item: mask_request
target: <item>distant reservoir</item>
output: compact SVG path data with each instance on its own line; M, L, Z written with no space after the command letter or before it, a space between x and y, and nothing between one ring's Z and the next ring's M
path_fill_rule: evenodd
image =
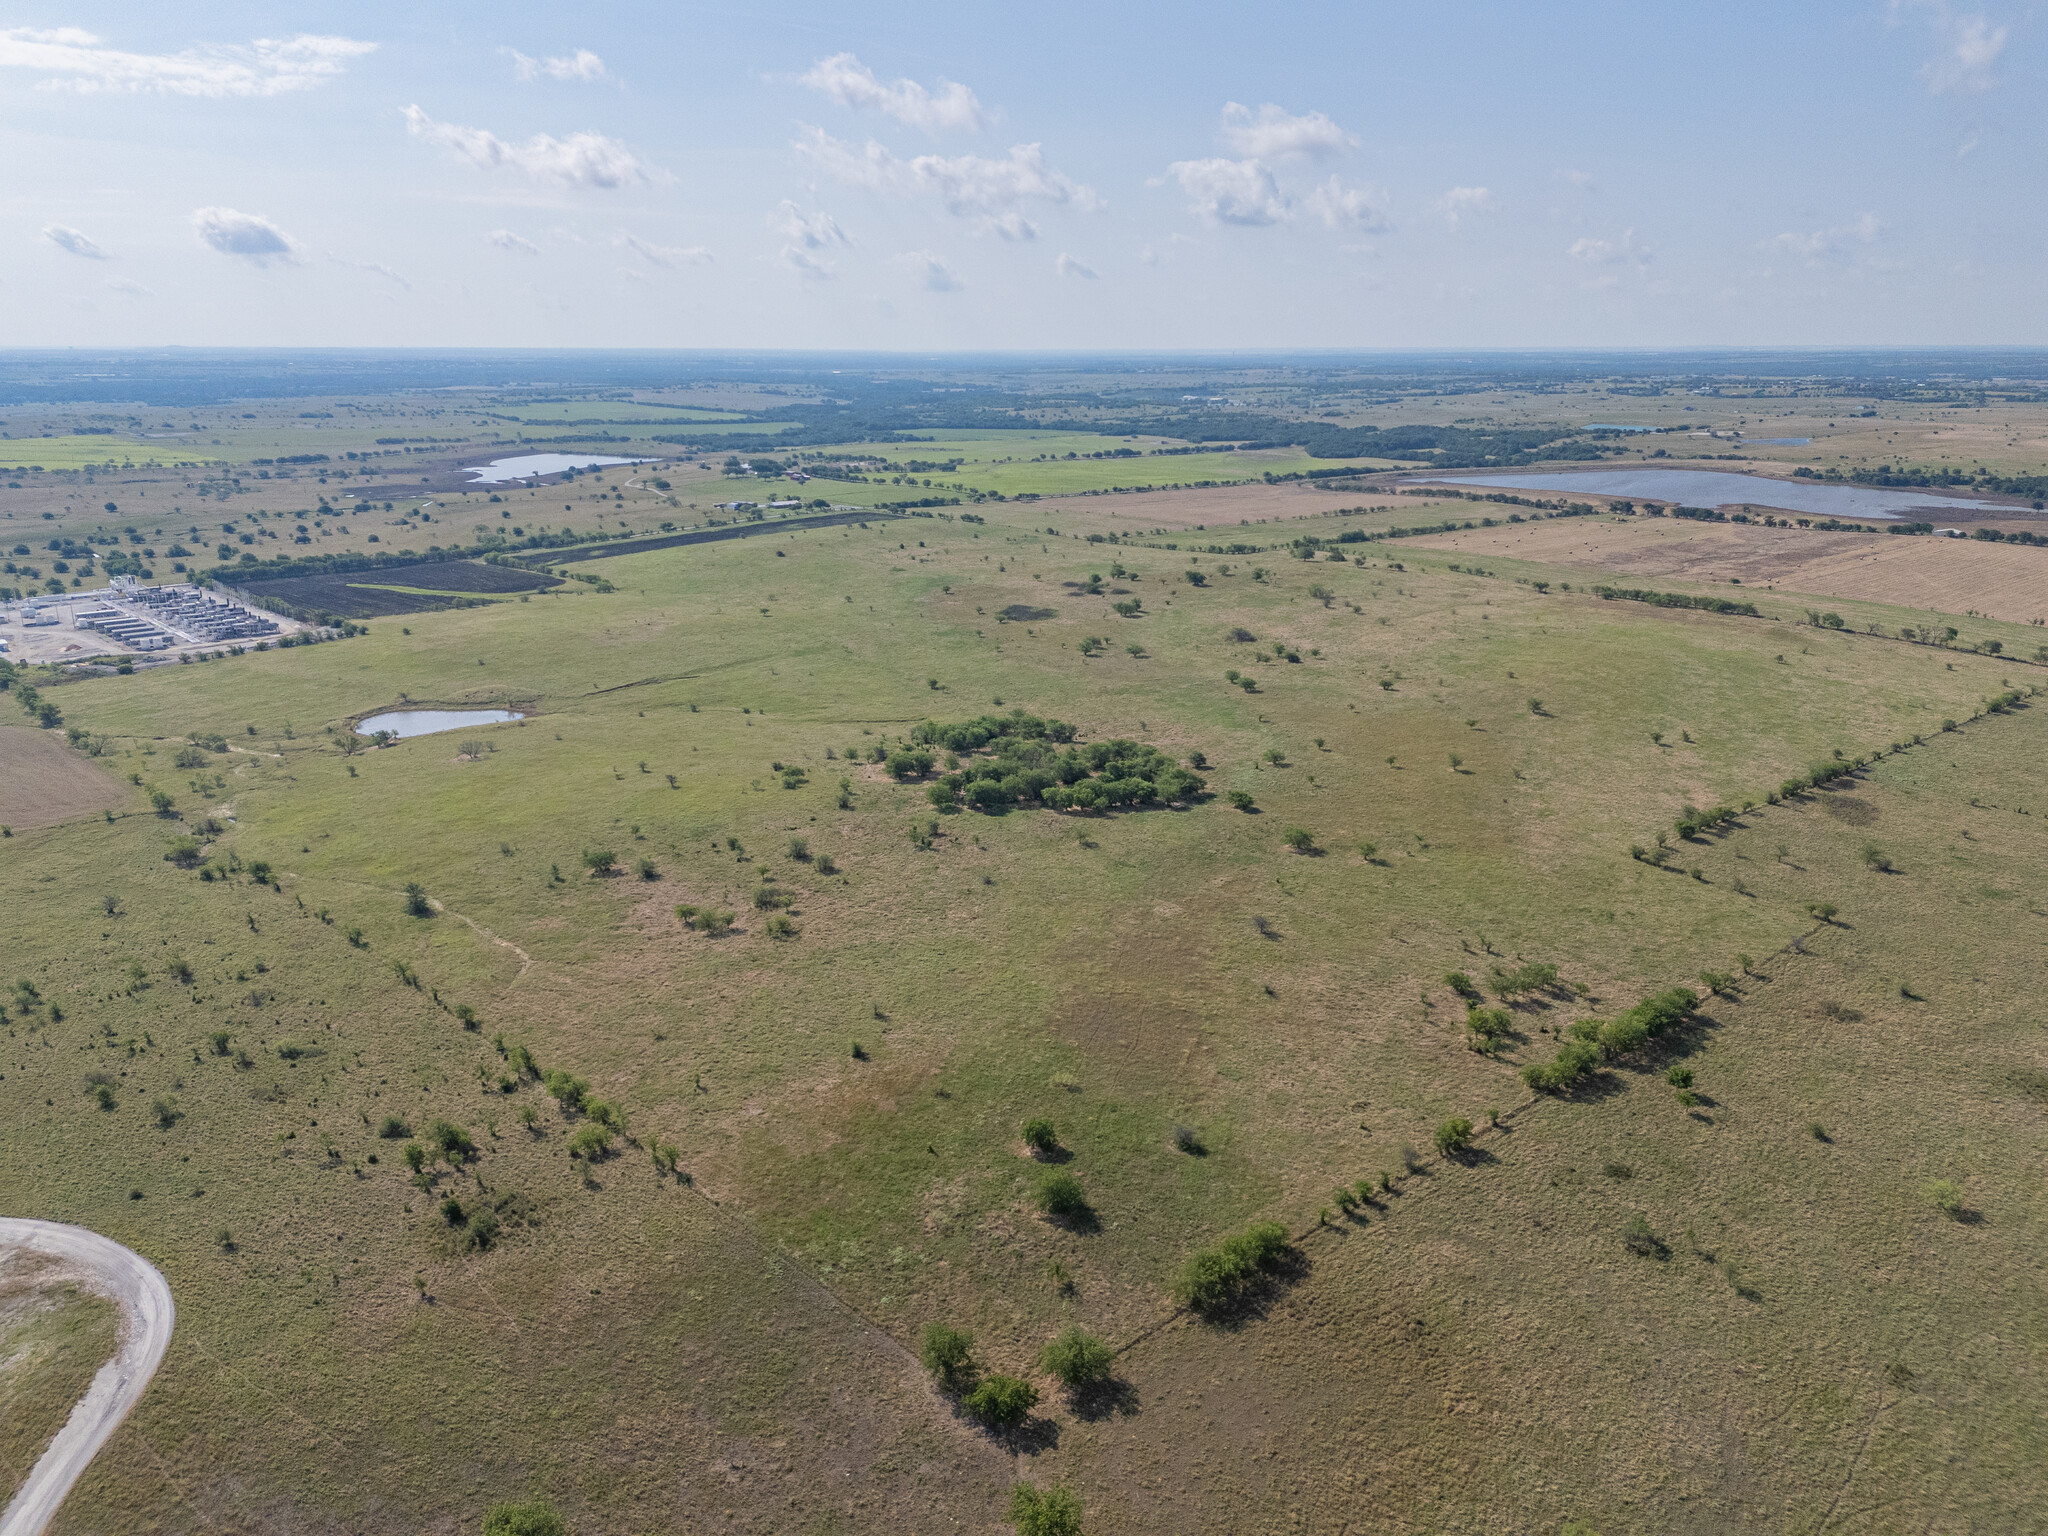
M1542 494L1575 492L1701 507L1752 505L1804 515L1845 519L1894 520L1929 511L2013 512L2011 504L1916 491L1776 479L1719 471L1649 468L1554 472L1533 471L1443 475L1404 480L1403 485L1450 484L1517 489Z

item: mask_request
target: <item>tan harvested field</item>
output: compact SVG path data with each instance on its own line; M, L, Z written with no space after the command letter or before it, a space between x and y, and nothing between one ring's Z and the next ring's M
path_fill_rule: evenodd
M83 755L67 749L60 734L31 729L0 726L0 824L19 830L53 825L77 816L122 805L128 798L127 789Z
M1922 536L1869 535L1645 518L1611 519L1581 518L1482 528L1414 540L1415 545L1592 570L1619 576L1743 584L1845 599L1880 602L1957 614L1974 613L2025 624L2048 616L2048 549Z
M1384 493L1330 490L1303 482L1277 484L1251 483L1210 488L1044 499L1038 504L1041 511L1053 514L1083 514L1105 529L1186 529L1198 527L1219 533L1246 521L1253 523L1319 516L1336 508L1360 505L1388 506L1407 503Z

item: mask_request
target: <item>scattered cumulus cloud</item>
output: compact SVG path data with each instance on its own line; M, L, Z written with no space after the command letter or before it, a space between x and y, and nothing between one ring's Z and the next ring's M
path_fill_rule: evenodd
M1190 209L1211 223L1244 226L1265 226L1280 223L1290 215L1290 205L1270 168L1257 159L1210 158L1173 162L1167 169L1191 200Z
M1223 109L1222 139L1235 154L1250 159L1274 160L1293 157L1318 158L1344 153L1358 142L1319 110L1296 116L1271 103L1261 105L1256 111L1231 101Z
M1452 228L1457 228L1462 219L1476 214L1493 211L1497 205L1493 194L1489 188L1479 186L1453 187L1436 200L1434 207L1446 220Z
M1385 209L1385 196L1378 189L1367 187L1346 187L1335 174L1315 188L1303 202L1303 207L1320 218L1330 228L1372 234L1385 234L1393 227Z
M2009 38L2009 28L1981 12L1957 12L1944 0L1892 0L1891 19L1897 25L1910 16L1921 17L1932 36L1935 50L1920 72L1934 92L1991 90L1997 82L1993 70Z
M221 254L246 260L264 267L273 261L288 264L296 260L300 249L298 242L267 218L223 207L210 206L196 210L190 218L201 243Z
M1097 279L1099 274L1092 268L1063 251L1056 260L1055 269L1058 276L1062 278L1075 278L1092 281Z
M338 257L331 257L336 264L372 274L385 279L403 290L410 292L413 286L408 279L394 269L382 263L350 260Z
M1593 265L1611 265L1627 263L1646 266L1651 256L1651 249L1637 239L1633 228L1628 228L1617 241L1594 237L1581 237L1568 248L1567 253L1571 258Z
M629 233L623 233L615 237L613 244L621 248L631 250L653 265L670 269L683 265L697 265L709 263L714 259L707 248L701 246L679 247L661 245L647 241Z
M928 250L901 253L895 260L911 270L919 279L923 287L929 291L942 293L960 291L965 286L946 262Z
M792 243L811 250L851 245L852 241L833 217L823 209L806 215L794 201L784 199L778 208L776 228Z
M1038 229L1023 212L1021 204L1038 203L1090 212L1103 206L1099 194L1046 164L1041 144L1016 144L1005 157L921 155L904 161L874 140L856 148L813 127L795 143L796 152L824 173L846 184L878 192L919 193L936 196L952 215L976 219L981 231L1014 240L1035 239Z
M1872 244L1878 237L1882 227L1874 214L1866 212L1850 224L1820 230L1783 232L1764 242L1764 249L1779 251L1801 258L1811 265L1819 265L1830 259L1839 257L1855 246Z
M833 265L817 254L838 247L852 246L852 240L829 213L821 210L806 214L794 201L784 199L773 219L774 226L786 239L777 259L781 265L807 280L821 281L833 275Z
M535 244L507 229L499 229L489 232L485 237L488 243L497 248L511 253L530 256L537 256L540 250Z
M51 225L42 230L42 239L75 256L92 260L108 260L108 253L92 239L74 228L61 225Z
M415 104L403 110L408 130L413 136L445 148L475 169L513 168L536 180L569 188L611 190L652 180L656 173L619 140L586 130L560 139L540 133L521 144L510 143L487 130L436 121Z
M23 69L43 76L42 87L86 92L155 92L202 97L268 97L314 86L343 73L350 62L376 50L377 44L339 36L302 34L286 39L260 39L245 45L204 45L169 54L133 53L109 47L98 36L81 28L0 28L0 67Z
M845 52L821 60L801 78L801 83L849 109L877 111L930 134L947 129L977 132L985 123L985 113L973 91L962 84L941 79L935 92L908 78L886 85L852 53Z
M601 57L588 49L578 49L572 54L546 58L533 58L513 49L506 49L513 62L515 75L520 80L529 81L545 77L562 81L596 82L608 78L608 71Z

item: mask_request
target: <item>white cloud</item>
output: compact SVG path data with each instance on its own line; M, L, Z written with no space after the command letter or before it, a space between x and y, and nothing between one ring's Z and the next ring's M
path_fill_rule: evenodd
M854 244L830 213L820 210L806 215L794 201L784 199L773 217L773 225L787 240L777 257L781 265L807 280L820 281L833 276L834 266L813 253Z
M1063 278L1078 278L1092 281L1098 278L1098 274L1095 270L1062 251L1055 264L1056 274Z
M0 67L19 68L43 75L44 87L82 91L154 91L200 97L267 97L314 86L342 73L351 61L375 50L378 45L344 37L302 34L286 39L260 39L246 45L206 45L171 54L141 54L108 48L98 36L75 27L50 29L20 28L0 29Z
M448 149L460 159L479 169L514 168L537 180L566 187L609 190L652 180L655 173L620 141L589 131L574 133L563 139L539 133L522 144L514 145L487 130L437 122L416 105L410 105L403 112L410 134Z
M382 277L408 292L412 291L412 283L388 265L380 263L349 260L338 257L329 258L337 264Z
M885 192L922 192L936 195L954 216L978 218L981 230L1008 239L1034 239L1038 230L1020 210L1020 204L1038 202L1090 212L1102 207L1102 200L1095 191L1048 166L1039 143L1014 145L1005 157L923 155L904 161L873 140L858 149L813 127L795 145L797 152L827 174L849 185Z
M965 286L946 262L928 250L901 253L895 260L910 269L919 276L923 287L932 292L958 292Z
M1933 36L1936 51L1919 72L1936 93L1954 90L1987 91L1998 83L1992 71L2009 38L2009 28L1980 12L1957 13L1945 0L1892 0L1891 19L1895 25L1910 13L1923 16Z
M980 130L985 120L983 109L972 90L956 82L941 80L936 93L907 78L885 85L853 53L841 53L822 60L800 79L802 84L853 110L876 110L929 133L943 129Z
M94 241L80 231L67 226L53 225L43 229L42 238L73 255L92 260L108 260L108 253Z
M1639 266L1647 265L1651 257L1651 248L1636 239L1633 227L1625 230L1619 240L1583 236L1569 247L1567 253L1571 258L1594 265L1633 263Z
M297 259L299 243L267 218L227 208L210 206L196 210L192 216L192 223L202 243L221 254L246 259L259 266L267 265L274 260L289 264Z
M710 252L703 246L682 247L664 246L643 240L629 233L623 233L615 237L613 245L631 250L653 265L665 268L674 268L681 265L697 265L711 262L713 258Z
M1492 192L1487 187L1470 186L1452 188L1436 200L1433 208L1443 216L1452 228L1457 228L1462 218L1475 214L1494 210L1496 202Z
M594 82L607 78L608 71L601 57L588 49L578 49L573 54L539 59L527 56L517 50L507 49L513 61L516 78L529 81L545 76L556 80Z
M506 229L497 229L488 233L485 238L492 245L504 251L522 255L535 256L539 255L539 248L533 243Z
M813 250L836 246L850 246L852 242L832 216L822 210L805 215L794 201L786 199L779 206L776 227L794 244Z
M1303 207L1322 218L1327 227L1376 234L1387 232L1393 228L1384 208L1384 194L1374 187L1345 187L1334 173L1304 200Z
M155 292L137 281L127 278L109 279L105 286L112 290L136 297L155 297Z
M1191 199L1190 209L1212 223L1246 226L1274 225L1289 217L1290 206L1270 168L1256 158L1236 161L1220 158L1174 162L1167 168Z
M1320 158L1343 153L1358 143L1321 111L1294 116L1275 104L1263 104L1255 112L1241 104L1232 101L1224 106L1222 138L1235 153L1246 158L1270 160L1293 157Z
M1765 249L1781 251L1802 258L1811 265L1819 265L1828 259L1841 256L1851 244L1871 244L1877 239L1881 227L1874 214L1866 212L1851 224L1806 232L1784 232L1763 243Z

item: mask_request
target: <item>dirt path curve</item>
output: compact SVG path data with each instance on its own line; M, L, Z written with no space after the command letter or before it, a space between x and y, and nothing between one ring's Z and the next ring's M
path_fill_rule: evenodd
M533 963L531 957L522 947L498 935L465 915L448 909L437 899L429 897L429 904L434 910L455 918L495 945L505 947L520 957L520 969L513 981L521 979ZM6 1536L5 1532L0 1532L0 1536Z
M57 1275L116 1301L122 1316L120 1350L100 1370L0 1517L0 1536L40 1536L86 1467L139 1399L163 1357L173 1329L176 1312L168 1285L156 1268L130 1250L87 1229L59 1223L0 1217L0 1250L24 1250L57 1261Z

